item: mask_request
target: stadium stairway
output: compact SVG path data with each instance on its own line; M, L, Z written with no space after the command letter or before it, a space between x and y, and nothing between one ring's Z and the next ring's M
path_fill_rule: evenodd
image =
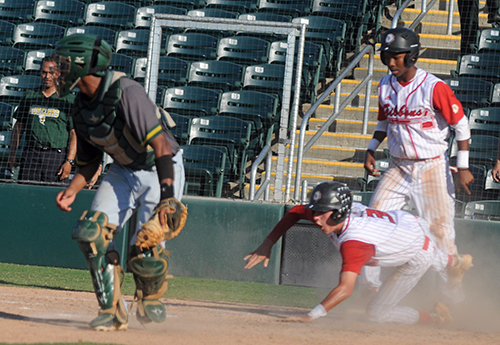
M362 136L362 126L363 110L365 98L364 89L339 116L326 133L304 155L302 170L302 178L308 181L310 191L317 183L334 179L348 184L352 190L361 190L357 178L366 175L363 167L364 153L374 131L377 121L377 88L379 80L387 73L387 68L381 63L378 51L375 56L374 77L370 99L368 134ZM448 17L448 2L442 1L435 4L433 8L423 19L417 30L420 35L422 48L416 65L444 79L451 78L450 71L456 69L460 46L460 30L458 6L455 0L452 32L451 36L446 35L446 29ZM334 111L334 93L327 102L323 103L316 112L315 117L310 120L306 137L306 142L312 137ZM365 56L355 70L351 79L342 80L340 104L348 96L366 75L369 56ZM413 8L406 8L400 20L400 25L408 27L421 12L419 3ZM480 1L480 9L479 22L480 29L492 26L487 23L487 14L483 13L486 1ZM384 16L382 23L384 28L390 28L392 19ZM386 147L385 141L380 147L377 153L380 158L385 156L383 151ZM394 15L397 9L395 6L389 6L389 16ZM304 113L308 108L308 104L303 106ZM273 156L273 165L278 160ZM376 44L375 49L379 48L381 44ZM297 129L297 142L299 132ZM295 172L296 161L293 168ZM295 182L292 182L292 190Z

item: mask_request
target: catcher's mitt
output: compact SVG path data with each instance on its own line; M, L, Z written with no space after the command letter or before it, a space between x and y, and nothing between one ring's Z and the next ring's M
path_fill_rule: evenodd
M154 247L162 242L162 241L171 239L178 235L184 226L188 215L186 206L174 198L167 198L169 199L162 200L156 208L154 214L147 223L143 224L142 228L137 235L136 242L136 246L142 250ZM166 223L165 227L160 226L159 215L161 210L167 210L165 217Z

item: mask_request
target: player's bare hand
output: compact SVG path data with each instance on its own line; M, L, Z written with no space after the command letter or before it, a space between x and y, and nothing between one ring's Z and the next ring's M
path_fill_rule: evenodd
M57 207L63 211L67 212L71 211L71 207L70 206L74 201L76 197L76 194L74 190L70 188L67 188L59 193L56 197L56 203Z
M474 180L474 178L471 172L467 169L458 169L456 181L457 189L459 191L463 189L469 196L471 193L468 187Z
M72 166L70 162L66 161L62 164L62 165L58 173L58 176L60 176L59 180L63 180L68 178L72 169Z
M497 182L500 182L500 162L498 159L497 162L495 166L492 170L492 175L493 179Z
M260 262L264 261L263 266L267 268L274 243L270 240L267 237L262 244L253 252L244 257L247 262L243 269L250 269L255 266Z
M309 323L315 320L310 316L306 314L302 314L302 315L291 316L286 318L281 321L284 322L294 322Z
M377 177L381 174L380 173L378 169L376 169L376 161L374 157L371 153L367 151L365 155L365 158L364 167L368 174L373 176Z

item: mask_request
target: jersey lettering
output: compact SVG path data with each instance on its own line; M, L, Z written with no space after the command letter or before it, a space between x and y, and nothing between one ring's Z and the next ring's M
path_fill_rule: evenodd
M392 223L396 224L395 223L395 222L391 216L385 212L377 210L367 208L366 211L368 216L370 217L377 218L381 218L386 219Z
M47 108L39 106L31 106L29 112L30 114L35 116L39 116L39 118L40 124L44 125L45 123L46 117L50 117L57 118L59 117L60 111L59 109L51 108Z

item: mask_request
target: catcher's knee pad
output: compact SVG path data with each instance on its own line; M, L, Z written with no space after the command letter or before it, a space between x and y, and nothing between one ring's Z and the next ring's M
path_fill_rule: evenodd
M156 322L163 322L166 317L166 313L165 306L159 300L166 292L168 288L168 284L166 279L168 268L167 255L162 247L159 245L146 252L139 254L131 259L128 265L133 274L136 285L136 297L138 306L137 317L139 321L145 323L153 321Z
M72 238L76 240L80 249L84 255L88 265L92 279L94 290L96 294L99 305L101 309L98 318L91 322L91 326L98 329L106 325L110 324L120 330L128 321L126 306L122 298L121 291L121 281L120 276L124 277L123 269L119 266L119 254L115 251L106 252L113 237L114 226L107 223L107 216L102 212L92 211L85 211L73 229Z

